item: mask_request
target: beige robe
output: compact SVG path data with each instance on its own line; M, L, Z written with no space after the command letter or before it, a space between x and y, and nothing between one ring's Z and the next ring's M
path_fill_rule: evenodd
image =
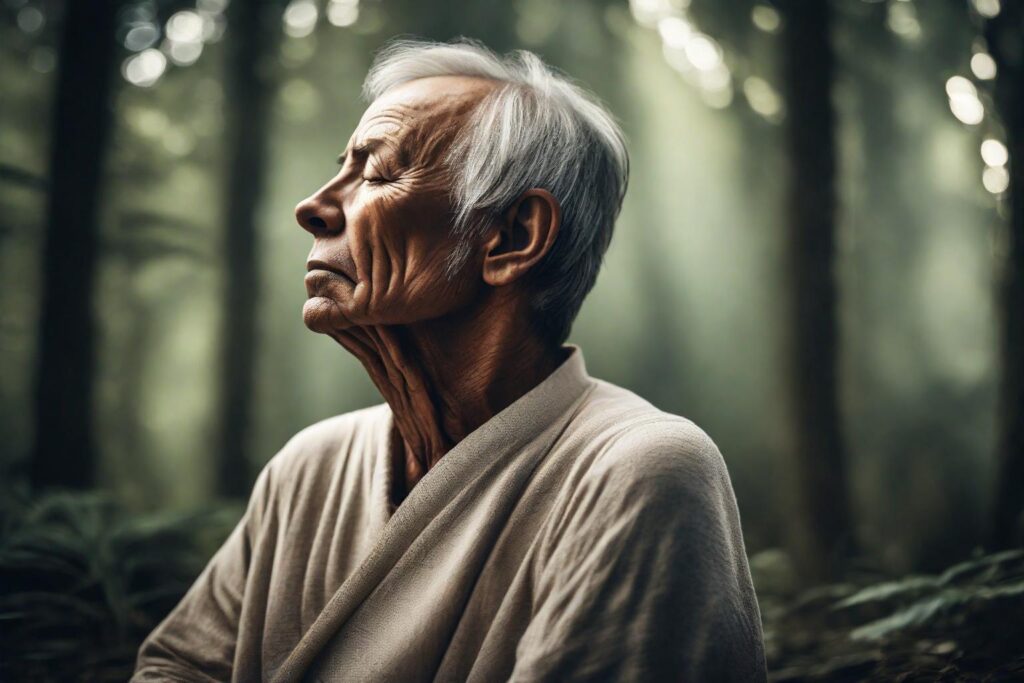
M630 391L588 376L580 348L549 377L461 441L430 470L392 514L389 502L391 411L385 403L326 420L298 433L262 470L243 519L181 602L141 646L134 681L178 680L282 681L764 681L765 673L760 620L744 549L735 499L722 457L711 439L689 420L662 412Z

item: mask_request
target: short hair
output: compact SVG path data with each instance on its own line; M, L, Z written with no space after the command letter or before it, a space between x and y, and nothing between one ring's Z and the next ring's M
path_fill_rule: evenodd
M481 236L492 218L506 211L522 193L534 187L549 190L561 206L561 226L553 246L528 276L534 288L530 302L534 325L549 342L561 345L567 338L574 320L593 285L610 242L628 182L629 160L623 133L612 115L596 98L525 49L499 56L478 42L462 38L449 44L405 39L390 42L376 56L363 85L363 97L371 103L391 88L413 80L436 76L480 77L498 82L498 86L483 98L452 142L445 163L452 176L453 230L459 244L445 262L447 276L454 277L471 253L470 237Z

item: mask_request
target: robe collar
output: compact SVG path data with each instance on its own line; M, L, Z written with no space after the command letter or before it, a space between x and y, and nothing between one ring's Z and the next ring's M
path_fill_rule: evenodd
M548 377L464 438L442 457L413 488L388 520L370 554L344 582L278 670L270 673L275 683L298 681L336 633L392 570L423 530L437 517L476 498L494 476L514 487L525 485L535 467L541 462L585 395L596 384L586 371L582 350L576 345L567 344L562 347L570 354ZM389 506L387 482L377 481L375 506ZM388 407L386 418L379 423L389 437L379 442L388 446L394 418ZM390 446L379 450L380 466L390 468Z
M387 414L384 421L385 436L380 442L386 446L377 456L383 458L376 469L383 475L376 488L378 499L374 504L383 505L385 512L384 518L389 519L405 504L417 489L432 487L423 485L432 475L435 479L457 477L458 471L473 467L471 461L501 453L514 453L530 442L557 417L563 414L574 401L581 396L592 381L586 370L582 349L573 343L561 346L565 360L542 381L462 439L435 464L407 494L401 505L396 508L392 506L390 492L393 478L392 439L395 432L392 412L388 404L382 404ZM382 491L385 498L379 499Z

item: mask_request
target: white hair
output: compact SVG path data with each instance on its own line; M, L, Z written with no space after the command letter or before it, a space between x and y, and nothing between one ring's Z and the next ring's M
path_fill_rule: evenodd
M508 209L524 192L532 188L546 189L559 201L562 222L555 243L530 276L535 287L531 302L535 322L548 340L560 344L565 341L582 302L594 284L627 188L629 160L622 131L603 104L530 52L520 50L501 57L475 41L463 39L452 43L401 40L390 43L377 55L363 85L363 97L370 103L395 86L417 79L436 76L482 77L500 84L480 101L464 128L456 135L445 162L452 175L452 199L456 217L453 229L460 242L445 264L448 275L452 278L471 254L472 238L480 236L493 218Z

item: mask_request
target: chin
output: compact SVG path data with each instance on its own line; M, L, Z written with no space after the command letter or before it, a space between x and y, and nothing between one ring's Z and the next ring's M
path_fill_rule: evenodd
M307 328L314 332L327 334L348 328L354 324L343 312L337 302L325 297L310 297L303 306L303 321Z

